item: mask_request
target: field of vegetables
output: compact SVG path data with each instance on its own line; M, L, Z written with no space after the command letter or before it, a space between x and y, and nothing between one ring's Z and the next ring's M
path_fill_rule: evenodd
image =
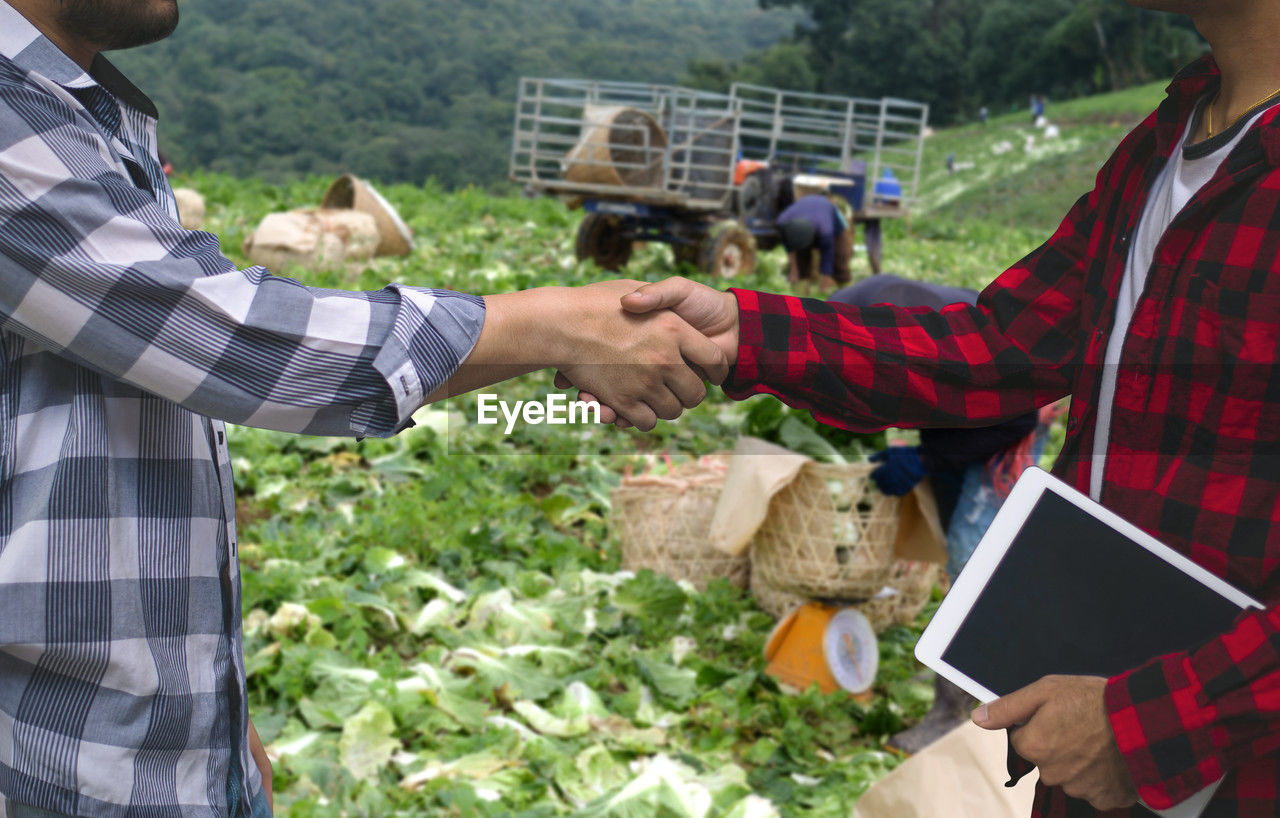
M762 645L773 623L744 592L720 582L702 593L652 574L620 574L616 539L608 525L609 493L625 469L662 468L663 453L677 461L731 448L751 414L801 437L813 431L802 415L729 402L715 390L705 404L650 434L568 426L479 426L473 396L420 410L415 427L389 441L305 438L240 427L234 430L251 714L275 761L277 808L291 815L595 816L685 818L846 817L860 792L898 763L881 742L928 709L931 686L910 653L930 606L915 627L895 627L881 636L881 671L871 700L784 690L763 673ZM937 135L928 143L924 204L910 225L894 222L887 231L886 270L924 279L979 287L1039 242L1090 180L1107 148L1159 97L1149 88L1075 108L1058 141L1025 151L1022 115ZM605 274L572 258L575 216L557 203L473 189L447 193L431 186L384 189L418 234L419 248L406 259L380 260L355 274L285 271L311 284L375 289L391 281L485 293L594 280ZM219 176L198 175L177 181L200 189L210 201L210 224L232 256L264 213L318 203L327 179L277 187ZM638 251L627 274L655 281L672 272L667 248L655 245ZM507 401L545 395L554 388L544 372L493 389ZM784 291L778 250L742 286ZM952 152L975 167L949 176L941 158ZM1004 139L1017 146L1006 161L989 149ZM858 442L834 437L847 453L858 454Z

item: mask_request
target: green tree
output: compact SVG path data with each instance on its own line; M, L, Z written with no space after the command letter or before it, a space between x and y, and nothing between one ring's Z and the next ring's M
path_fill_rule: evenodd
M505 178L516 84L520 76L579 77L661 83L677 82L690 60L737 62L787 36L800 14L794 11L765 11L752 0L479 0L462 4L439 0L257 0L184 0L182 25L170 40L114 58L156 101L162 113L161 138L165 153L182 169L207 168L278 179L303 173L353 172L383 181L437 179L451 186L498 183ZM805 72L804 63L764 51L757 58L765 75Z
M762 8L799 7L806 15L793 37L809 47L813 69L821 90L857 96L902 96L930 103L932 120L943 124L974 111L979 104L1022 103L1032 92L1061 97L1107 88L1115 89L1165 76L1203 51L1204 46L1185 17L1141 10L1110 0L925 0L760 0Z

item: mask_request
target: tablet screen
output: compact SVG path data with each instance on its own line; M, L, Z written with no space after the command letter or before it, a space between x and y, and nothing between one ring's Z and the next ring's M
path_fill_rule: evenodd
M1160 655L1193 647L1229 629L1243 609L1051 490L1043 492L942 655L942 659L1001 697L1049 674L1114 675Z

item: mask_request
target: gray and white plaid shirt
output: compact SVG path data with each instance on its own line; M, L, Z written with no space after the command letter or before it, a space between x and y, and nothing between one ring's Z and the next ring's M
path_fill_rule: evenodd
M484 322L483 302L476 297L397 286L373 293L323 292L254 268L239 271L221 255L215 236L181 229L171 191L156 157L155 107L104 59L86 74L7 3L0 0L0 818L26 805L60 814L94 816L167 815L189 817L247 815L262 786L248 752L232 478L222 420L316 435L390 435L469 354Z

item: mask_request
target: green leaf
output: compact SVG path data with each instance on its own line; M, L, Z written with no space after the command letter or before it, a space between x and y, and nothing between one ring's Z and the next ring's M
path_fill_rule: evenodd
M810 427L795 417L788 417L780 424L778 432L781 445L797 453L835 463L846 463L846 459L833 445Z
M345 723L339 743L339 751L342 765L357 779L373 782L377 779L378 772L388 764L395 753L401 749L401 742L395 737L396 727L392 714L384 707L376 702L369 702Z
M616 589L613 595L613 604L625 613L638 619L674 621L683 611L687 600L687 595L678 585L666 577L644 569L634 578L626 582Z
M659 693L679 706L686 704L698 695L697 673L691 669L677 667L667 663L647 658L638 654L635 658L635 663L641 677Z

